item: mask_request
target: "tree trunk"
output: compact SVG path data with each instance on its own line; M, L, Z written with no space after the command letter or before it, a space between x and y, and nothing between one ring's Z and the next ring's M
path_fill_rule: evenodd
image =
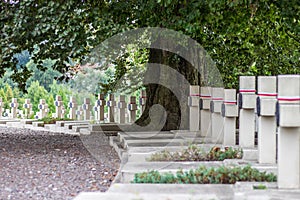
M145 82L150 79L151 79L152 84L145 85L146 87L147 98L145 110L140 118L135 123L141 126L147 126L150 122L149 111L152 106L156 104L163 106L167 114L167 118L162 130L167 130L188 129L189 120L188 118L189 114L188 103L187 103L189 92L189 85L200 85L200 75L190 63L181 57L170 52L159 49L150 49L149 63L156 63L160 66L166 66L164 67L155 67L148 65L145 77ZM152 82L159 82L159 85ZM166 70L169 66L170 70ZM168 85L172 85L169 88Z

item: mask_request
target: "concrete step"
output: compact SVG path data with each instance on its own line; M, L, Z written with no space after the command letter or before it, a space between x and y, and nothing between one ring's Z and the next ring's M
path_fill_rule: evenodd
M18 119L0 119L0 124L6 124L12 122L20 122L20 120Z
M83 125L87 126L90 124L86 122L73 122L71 123L64 123L64 128L67 129L72 129L73 126L78 126Z
M73 121L56 121L56 125L59 127L63 127L66 125L64 124L75 123L89 123L89 121L85 120L77 120L79 121L73 120L75 121L71 120Z
M80 133L80 130L83 129L88 129L89 127L89 125L74 125L73 127L72 125L72 130L73 132L77 132Z
M218 198L213 194L196 194L192 195L188 194L175 194L177 195L171 194L163 194L143 193L136 194L130 193L125 193L127 194L121 193L116 193L112 194L112 193L91 192L90 192L83 192L78 195L74 200L121 200L119 199L126 200L154 200L152 199L159 200L200 200L198 199L205 200L210 200L215 199L213 200L218 200Z

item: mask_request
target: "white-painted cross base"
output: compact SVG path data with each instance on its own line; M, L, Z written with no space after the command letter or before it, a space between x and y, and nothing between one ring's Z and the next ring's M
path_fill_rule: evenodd
M223 145L227 145L229 146L236 145L236 118L234 117L225 117L224 120L224 134Z
M224 135L223 128L224 122L224 118L219 114L221 113L212 113L211 116L211 120L213 124L212 125L212 142L215 143L221 144L223 141Z
M258 148L259 160L258 158L259 163L274 164L276 163L276 117L259 117L258 120L258 128L259 126L258 133Z
M210 110L202 110L200 111L201 121L200 119L201 123L200 125L201 129L201 136L205 137L209 137L213 136L211 134L211 114Z
M300 189L300 133L300 128L289 128L279 127L278 134L278 187L288 189Z
M255 114L253 109L240 109L239 126L239 145L242 147L252 148L254 147L255 137Z

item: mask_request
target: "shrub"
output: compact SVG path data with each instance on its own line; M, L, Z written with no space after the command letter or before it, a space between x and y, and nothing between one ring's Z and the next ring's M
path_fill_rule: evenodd
M155 170L146 172L139 173L135 174L134 179L131 183L161 183L184 184L233 184L239 181L244 181L271 182L275 182L278 178L272 173L261 172L258 170L253 168L249 165L243 167L236 166L234 167L229 167L223 166L216 168L212 167L208 168L205 166L201 166L197 169L194 170L192 169L188 171L179 170L174 174L170 172L166 173L162 173L162 174Z
M166 150L152 154L148 161L222 161L225 159L241 159L243 155L243 153L242 149L235 149L231 147L225 147L223 151L220 147L214 147L207 153L201 148L196 145L190 145L188 148L181 151L174 152L170 152Z

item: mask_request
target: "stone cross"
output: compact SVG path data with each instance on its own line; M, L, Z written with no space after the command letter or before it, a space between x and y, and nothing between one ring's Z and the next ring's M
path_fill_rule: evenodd
M256 101L255 76L240 76L239 83L240 84L239 93L238 99L240 112L239 121L239 145L242 147L254 148L255 138L255 115Z
M67 110L65 109L64 105L62 105L61 112L61 118L64 118L66 114Z
M277 90L276 82L277 80L275 76L259 76L258 79L257 103L258 125L258 159L259 163L276 164L276 131L277 129L276 116Z
M125 112L126 108L125 95L121 95L119 96L118 109L118 121L120 124L125 123Z
M4 103L1 97L0 98L0 118L2 118L3 114L3 109Z
M222 115L224 118L224 134L223 145L229 145L231 146L236 145L236 119L238 116L238 108L236 98L236 90L234 89L225 89L224 92L224 101L222 105L221 112L222 110Z
M91 113L90 115L91 111L91 107L90 100L89 98L84 98L84 102L82 106L83 112L83 119L86 120L90 120L91 118Z
M68 118L71 119L76 119L76 109L77 105L75 97L70 97L69 104L68 102L69 111Z
M300 75L279 75L278 78L278 107L277 114L279 126L278 131L278 177L277 181L279 189L300 189Z
M223 128L224 124L224 120L221 114L221 106L224 100L224 88L214 87L212 89L212 98L210 111L211 111L212 135L212 142L221 144L223 143L224 135Z
M109 100L107 101L108 111L108 121L111 122L115 122L114 115L114 109L116 105L116 102L114 98L114 94L109 94Z
M136 98L135 96L130 96L130 100L128 105L129 115L129 123L134 123L136 119L136 113L137 109Z
M210 103L211 99L212 91L211 87L201 87L200 90L200 117L200 122L201 136L206 137L211 137L211 120Z
M83 110L82 106L78 106L76 112L77 120L82 120L83 118Z
M146 106L147 95L146 97L146 90L141 90L141 95L139 101L139 103L141 107L140 112L141 112L140 114L141 116L144 111Z
M95 118L98 122L99 121L103 122L104 120L104 107L106 104L105 97L104 99L104 94L98 94L98 98L95 104L94 111L95 109Z
M30 101L30 99L25 99L25 104L24 102L23 107L25 110L25 118L29 118L33 113L32 109L32 105Z
M17 116L18 112L17 114L18 105L17 98L12 98L12 101L10 105L11 109L11 116L9 117L13 118L17 118Z
M54 117L57 118L62 118L62 112L63 102L61 96L57 95L56 94L56 99L54 103L55 107L56 108Z
M200 130L200 117L199 102L200 90L200 86L196 85L191 85L190 88L190 93L188 98L189 114L189 130L193 132L196 132Z
M44 118L45 117L46 117L48 110L48 105L46 103L45 99L40 99L40 102L38 106L39 112L38 111L35 118L40 119Z

